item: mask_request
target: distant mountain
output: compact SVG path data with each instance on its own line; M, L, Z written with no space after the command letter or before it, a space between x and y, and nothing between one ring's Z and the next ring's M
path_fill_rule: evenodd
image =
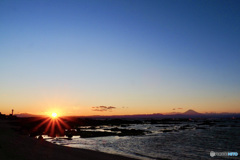
M168 113L163 114L165 115L178 115L183 113L180 112L170 112Z
M14 114L15 116L20 117L38 117L42 115L35 115L27 113L21 113L19 114Z
M163 118L165 115L159 113L156 113L152 114L144 114L128 115L118 115L106 116L96 115L90 116L86 116L84 117L97 118L131 118L136 119L140 118L138 119L145 118Z
M183 115L201 115L201 113L199 113L191 109L189 109L189 110L183 113Z
M65 116L67 117L92 118L113 118L117 119L121 118L134 119L153 119L172 118L201 118L218 117L216 118L223 117L227 117L240 118L240 113L199 113L191 109L190 109L183 113L177 112L172 112L165 114L157 113L151 114L147 114L129 115L119 115L105 116L101 115L83 116ZM16 116L20 118L23 117L45 117L42 115L37 115L26 113L21 113L19 114L13 114Z

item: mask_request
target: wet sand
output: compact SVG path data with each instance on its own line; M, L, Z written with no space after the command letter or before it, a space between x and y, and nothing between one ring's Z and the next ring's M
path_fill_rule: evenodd
M134 158L130 158L118 155L109 154L100 152L83 149L73 148L56 145L46 141L42 140L38 140L30 137L26 135L22 135L17 132L18 127L10 125L8 121L4 120L0 120L0 160L134 160Z

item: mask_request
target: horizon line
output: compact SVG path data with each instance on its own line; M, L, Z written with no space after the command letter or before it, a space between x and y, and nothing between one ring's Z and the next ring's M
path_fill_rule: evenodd
M201 113L197 112L192 114L186 114L187 110L186 112L176 112L160 113L144 114L132 114L116 115L102 115L98 114L94 115L68 115L58 116L61 117L102 117L100 116L104 117L108 117L121 116L148 116L153 115L151 116L158 115L166 116L181 115L183 114L188 115L212 115L210 114L215 115L219 115L228 114L226 115L233 114L240 114L240 112L209 112ZM24 115L35 116L49 116L47 115L34 114L28 113L19 113L17 114L13 114L16 115L22 115L26 114ZM1 114L4 115L8 115L6 114ZM10 113L9 115L11 115Z

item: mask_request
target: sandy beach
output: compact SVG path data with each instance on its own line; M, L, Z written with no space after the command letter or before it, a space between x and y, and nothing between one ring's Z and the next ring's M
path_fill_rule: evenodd
M56 145L42 140L38 140L34 138L29 137L26 135L22 135L17 132L18 127L10 125L8 121L4 120L0 120L0 159L3 160L94 160L98 159L105 160L133 160L135 159L117 155L109 154L90 150L73 148Z

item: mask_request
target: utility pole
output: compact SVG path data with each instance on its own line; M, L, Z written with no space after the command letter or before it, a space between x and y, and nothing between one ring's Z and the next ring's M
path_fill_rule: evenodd
M12 117L13 115L14 110L12 108Z

